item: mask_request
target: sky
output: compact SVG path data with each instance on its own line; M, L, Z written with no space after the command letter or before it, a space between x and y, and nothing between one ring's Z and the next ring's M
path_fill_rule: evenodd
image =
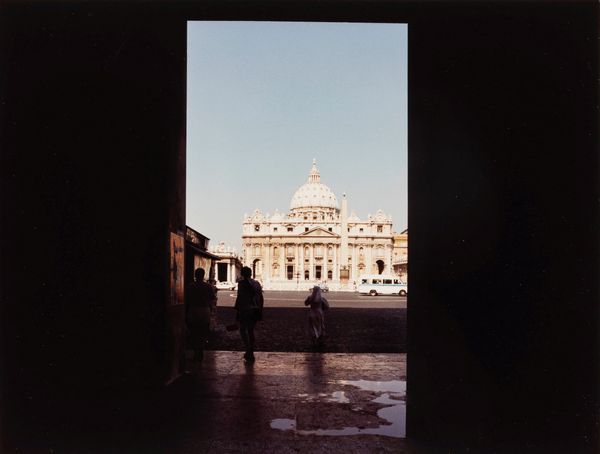
M363 220L380 209L392 216L394 230L401 233L407 226L407 24L371 24L280 22L219 22L189 21L188 26L187 84L187 123L186 224L210 239L211 247L222 241L240 251L243 216L257 209L272 214L276 209L287 214L294 191L306 182L314 157L321 175L321 182L331 188L341 205L342 192L347 194L349 212L354 211Z

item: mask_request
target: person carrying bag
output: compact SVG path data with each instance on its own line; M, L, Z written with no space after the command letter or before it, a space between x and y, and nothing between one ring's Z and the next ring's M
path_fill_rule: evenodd
M262 320L262 311L264 303L264 299L261 286L257 281L251 278L252 272L249 267L243 267L241 271L242 279L238 284L238 292L234 308L237 312L236 319L239 325L240 334L246 351L244 355L244 359L249 362L255 361L254 352L255 341L254 330L257 321Z

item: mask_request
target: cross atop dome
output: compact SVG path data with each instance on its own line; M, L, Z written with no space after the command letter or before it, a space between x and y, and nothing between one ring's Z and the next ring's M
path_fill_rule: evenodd
M308 182L311 183L316 183L320 182L320 174L316 166L316 158L313 158L312 167L309 176Z

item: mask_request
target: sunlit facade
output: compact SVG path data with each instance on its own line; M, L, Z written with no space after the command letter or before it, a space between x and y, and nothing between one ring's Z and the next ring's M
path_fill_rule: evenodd
M265 289L289 290L309 287L320 282L326 282L331 290L351 290L361 274L394 274L393 260L394 240L391 217L380 210L363 221L353 212L348 216L348 200L343 193L340 209L337 198L330 188L320 181L320 174L314 161L308 177L308 181L297 189L291 200L289 213L285 214L276 210L272 215L256 210L250 215L244 215L242 239L243 249L242 257L244 265L252 267L256 278L262 283Z

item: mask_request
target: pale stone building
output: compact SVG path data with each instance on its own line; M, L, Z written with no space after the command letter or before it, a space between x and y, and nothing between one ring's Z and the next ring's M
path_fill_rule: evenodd
M236 249L225 244L225 242L220 242L218 245L210 247L209 250L216 258L214 261L214 267L215 269L214 278L216 282L226 282L235 283L240 279L242 266L240 258L238 256Z
M381 210L363 221L353 212L349 215L346 194L342 195L340 209L337 198L330 188L320 181L320 175L314 159L307 182L298 188L291 199L290 209L287 215L276 210L271 217L257 209L250 215L244 215L242 238L243 249L242 262L253 269L255 277L262 283L265 289L291 289L306 288L324 280L332 290L354 289L354 282L363 274L393 273L393 246L392 219Z
M393 268L395 273L405 282L407 281L408 271L407 267L408 259L408 229L406 229L398 234L394 234L393 241Z

